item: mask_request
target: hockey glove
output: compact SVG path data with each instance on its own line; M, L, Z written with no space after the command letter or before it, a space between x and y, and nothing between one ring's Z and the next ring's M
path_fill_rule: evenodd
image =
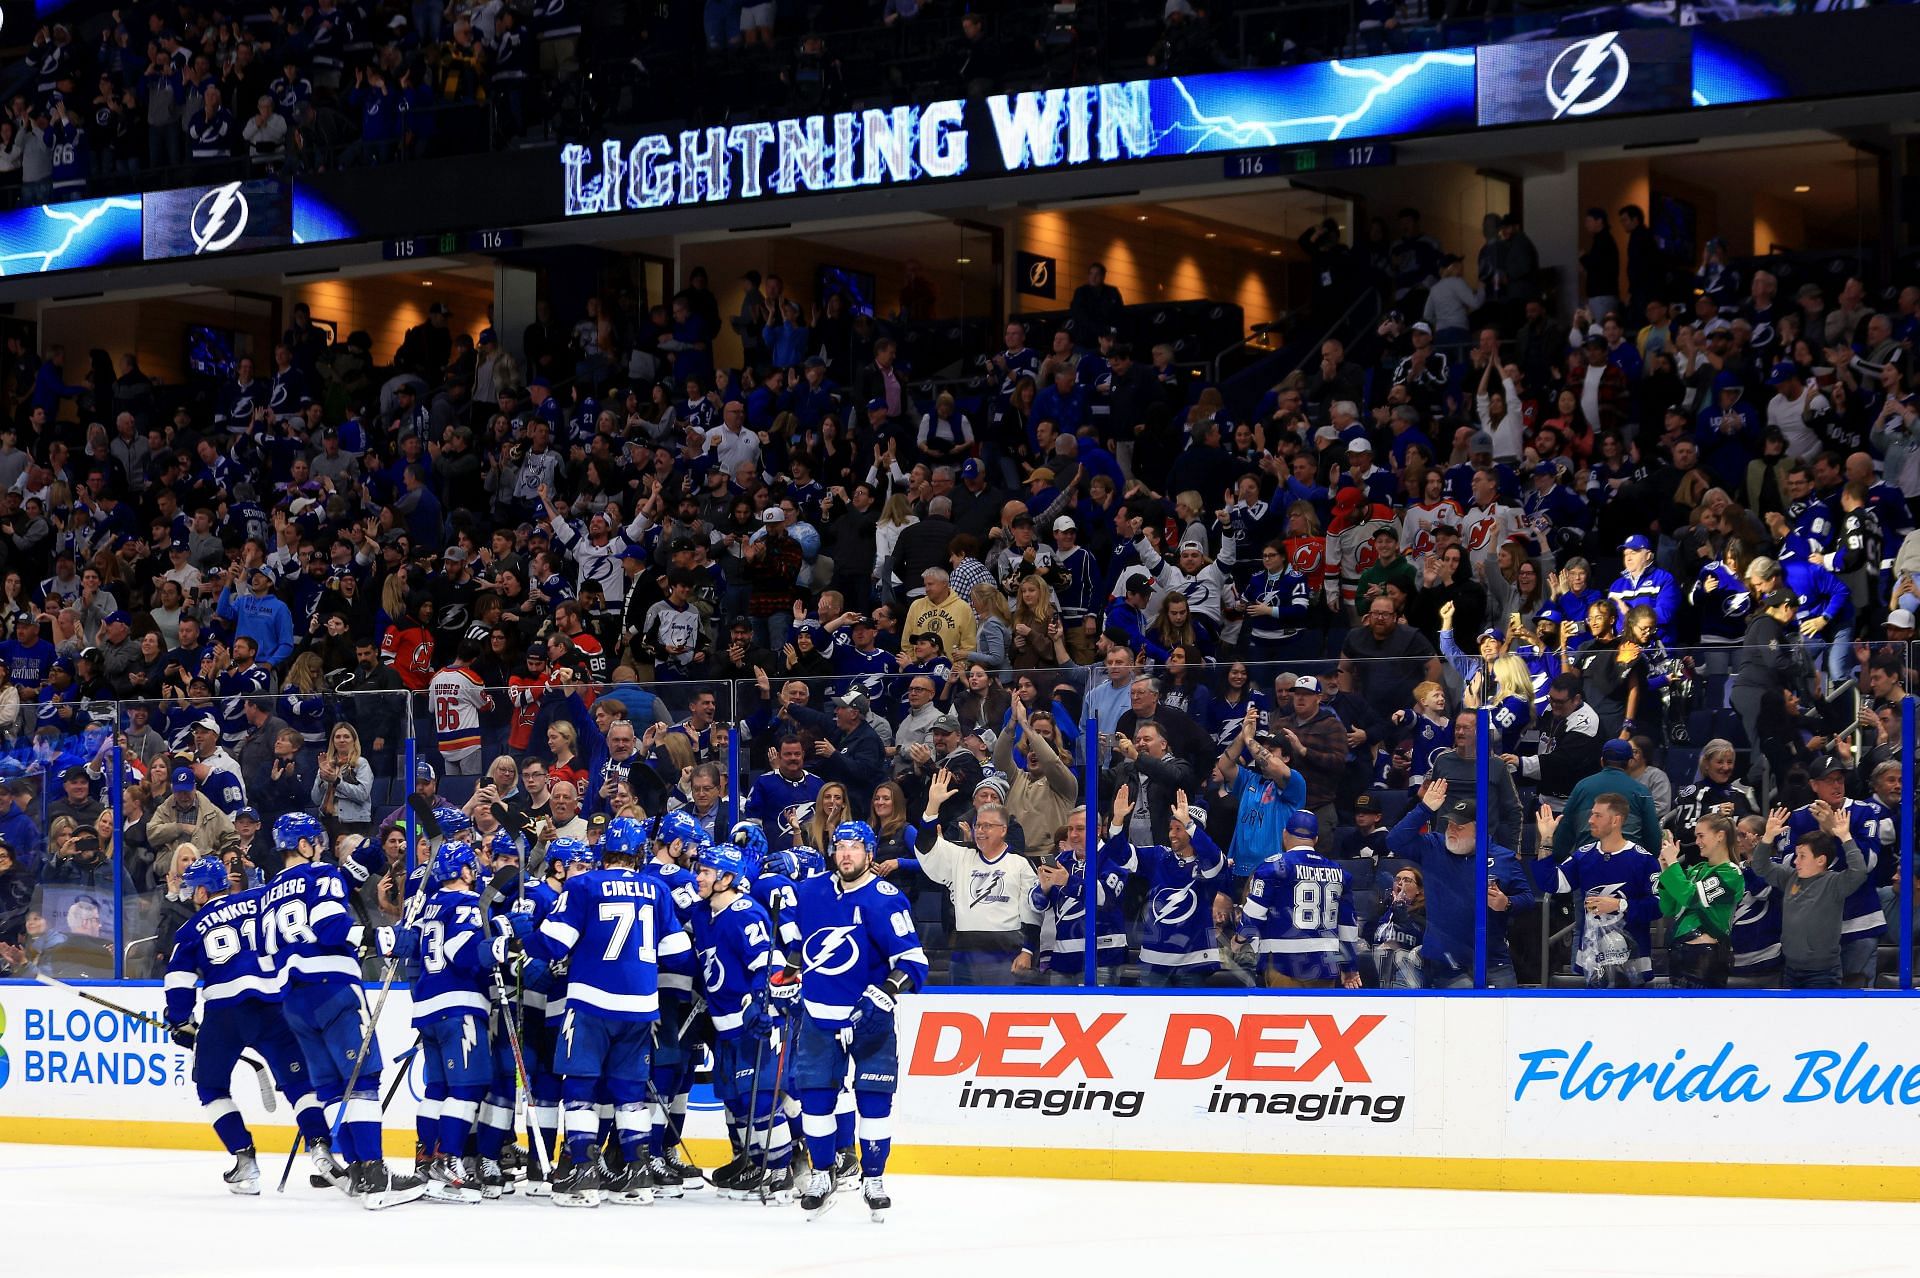
M546 979L550 971L550 964L544 960L524 956L518 966L518 974L523 985L530 988L541 985Z
M197 1029L192 1023L182 1023L170 1027L170 1038L175 1045L187 1050L195 1050L197 1035Z
M535 923L533 917L530 913L515 912L504 916L515 938L523 945L535 930Z
M908 982L904 975L896 971L890 974L882 985L868 985L856 1006L855 1019L859 1021L873 1015L892 1016L896 1010L897 998Z
M771 976L769 984L769 994L772 999L781 1004L789 1004L799 997L801 990L801 979L800 970L797 965L790 965Z
M497 966L507 963L518 951L515 939L509 936L499 936L492 939L489 949L492 963Z

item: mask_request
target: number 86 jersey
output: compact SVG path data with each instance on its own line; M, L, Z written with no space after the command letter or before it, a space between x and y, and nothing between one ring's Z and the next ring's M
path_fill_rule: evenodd
M1271 856L1259 865L1250 883L1243 913L1243 931L1254 931L1264 970L1274 971L1300 982L1327 982L1354 968L1358 935L1351 897L1350 876L1346 870L1308 848L1296 848Z

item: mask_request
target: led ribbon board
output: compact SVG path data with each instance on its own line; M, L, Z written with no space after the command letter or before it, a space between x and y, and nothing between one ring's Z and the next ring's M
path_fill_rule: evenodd
M1475 86L1473 50L1455 50L996 95L977 105L960 100L785 119L604 141L596 148L570 143L561 152L567 216L661 208L972 177L1002 176L1108 163L1473 127Z

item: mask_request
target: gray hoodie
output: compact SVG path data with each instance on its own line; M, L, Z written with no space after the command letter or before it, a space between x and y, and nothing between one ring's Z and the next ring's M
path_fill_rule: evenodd
M1762 857L1753 858L1749 866L1762 875L1780 895L1782 903L1782 949L1785 965L1791 969L1816 972L1839 967L1841 960L1840 938L1845 900L1867 878L1868 870L1862 850L1850 839L1841 844L1845 868L1832 869L1811 880L1800 880L1793 866Z

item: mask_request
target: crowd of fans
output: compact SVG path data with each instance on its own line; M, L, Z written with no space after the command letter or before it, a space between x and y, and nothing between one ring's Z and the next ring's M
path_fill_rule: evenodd
M1091 940L1106 980L1451 983L1472 978L1474 914L1487 910L1489 980L1874 982L1897 903L1898 729L1919 595L1920 401L1908 389L1920 288L1805 284L1784 300L1769 269L1744 270L1713 243L1700 264L1667 261L1633 208L1590 211L1580 303L1558 304L1518 219L1491 225L1472 274L1404 212L1395 233L1350 248L1331 224L1308 234L1329 313L1371 289L1386 312L1351 344L1330 338L1247 413L1114 330L1123 299L1094 266L1057 329L1008 324L977 378L944 390L913 380L885 323L829 297L808 319L778 277L747 276L728 305L746 364L714 366L723 307L700 270L663 306L613 291L562 323L543 305L510 356L485 318L439 307L381 364L358 332L337 343L299 306L265 369L245 360L200 398L159 393L130 356L70 371L65 351L10 344L0 368L12 404L0 441L0 780L0 941L10 965L144 966L165 949L184 860L221 854L242 879L276 868L259 834L282 811L319 811L339 840L372 839L390 870L366 883L371 906L397 910L409 792L457 807L525 854L556 832L592 835L611 814L685 807L718 839L751 820L776 851L819 847L844 816L875 825L886 870L912 896L941 980L1078 979L1089 942L1085 875L1100 903ZM1766 862L1804 845L1837 876L1854 872L1827 810L1846 813L1867 880L1847 890L1835 945L1809 941ZM1489 811L1474 804L1479 712L1491 723ZM1470 855L1482 826L1494 847L1484 884Z
M262 6L238 13L179 0L89 14L78 10L35 30L23 56L0 72L0 177L28 204L153 184L155 173L182 165L221 172L313 172L529 143L604 125L811 112L923 96L931 84L960 95L995 92L1014 80L1088 80L1125 68L1142 75L1215 69L1233 57L1208 15L1223 6L1186 0L1076 0L985 8L925 0L867 0L801 4L731 0L632 6L569 0L506 3L501 0L319 0L300 7ZM212 178L182 171L178 183Z

